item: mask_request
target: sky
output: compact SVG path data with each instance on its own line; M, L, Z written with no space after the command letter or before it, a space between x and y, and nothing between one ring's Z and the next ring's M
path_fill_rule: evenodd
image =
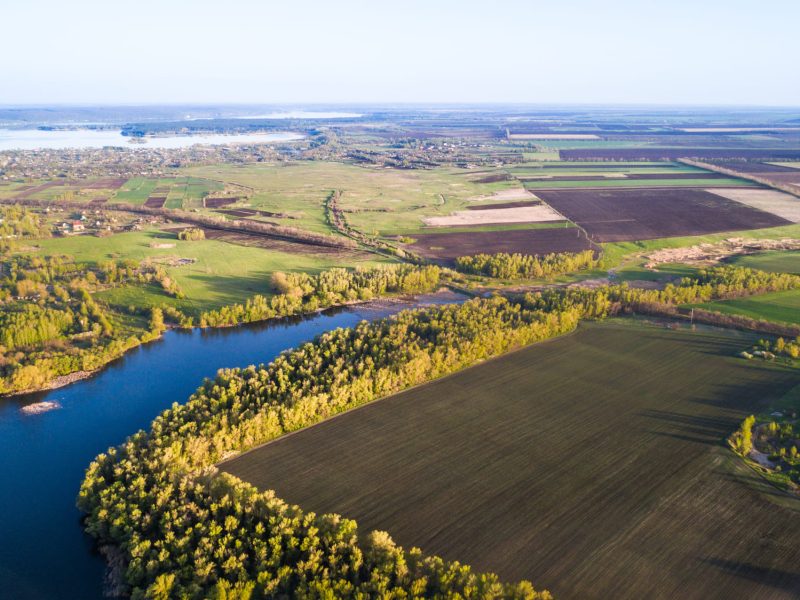
M749 105L800 106L800 77L798 73L800 6L799 0L420 0L293 0L282 2L271 0L101 0L0 0L4 25L0 43L0 104L325 103L512 103Z

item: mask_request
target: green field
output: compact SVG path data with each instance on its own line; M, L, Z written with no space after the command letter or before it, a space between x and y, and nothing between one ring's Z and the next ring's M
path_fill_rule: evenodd
M143 204L154 191L158 187L167 189L167 197L166 208L201 208L203 204L202 199L211 192L220 190L224 187L221 183L205 179L192 177L152 178L137 177L129 180L117 191L111 199L111 203L117 202L135 204Z
M680 187L719 187L724 186L751 187L759 184L741 179L727 178L704 178L700 176L696 179L651 179L647 180L618 178L610 178L603 180L527 180L523 182L525 187L530 190L560 188L632 188L665 187L669 188Z
M800 370L738 359L734 355L754 339L735 331L679 330L617 321L583 326L576 334L531 347L358 409L278 440L224 464L222 468L307 509L322 512L336 512L358 520L362 534L374 528L387 530L396 542L498 573L507 580L527 578L562 599L593 598L791 598L800 595L799 559L800 502L772 489L722 444L746 415L779 400L800 382Z
M782 272L800 274L800 251L772 251L752 255L748 255L736 257L727 262L745 267L774 272Z
M693 305L694 306L727 314L740 315L756 319L800 325L800 290L790 290L782 292L778 292L757 296L705 303Z
M315 273L334 266L350 266L380 262L379 257L360 253L347 253L340 256L275 250L236 245L212 240L194 241L179 241L173 233L154 230L119 234L106 238L82 236L41 240L36 242L39 254L65 254L74 257L77 261L93 263L110 259L127 259L142 260L148 258L168 264L170 258L194 258L194 264L172 267L166 266L168 272L177 282L187 297L183 301L173 300L155 288L127 287L101 292L98 296L113 305L125 306L132 305L173 304L191 313L242 301L255 294L270 293L270 275L275 271ZM168 248L154 248L153 244L175 244Z
M235 183L253 188L250 206L273 212L288 214L290 218L269 217L269 221L322 233L332 233L325 216L324 202L333 190L341 191L340 207L347 212L348 222L358 230L368 233L416 230L423 226L422 218L426 216L446 215L467 205L467 199L512 187L520 188L519 183L506 181L480 185L470 180L480 177L462 169L442 168L427 170L403 170L370 168L331 162L299 162L295 163L239 166L231 165L199 167L182 170L187 174Z

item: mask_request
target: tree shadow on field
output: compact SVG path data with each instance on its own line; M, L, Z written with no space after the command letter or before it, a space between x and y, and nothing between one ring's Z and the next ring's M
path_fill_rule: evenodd
M653 433L705 443L717 443L735 427L736 419L687 414L673 411L653 409L647 409L636 414L641 417L658 420L672 426L673 431L650 431Z
M763 586L768 586L781 591L790 593L794 597L800 597L800 570L786 570L759 566L748 562L718 558L702 558L701 561L729 574L748 580Z

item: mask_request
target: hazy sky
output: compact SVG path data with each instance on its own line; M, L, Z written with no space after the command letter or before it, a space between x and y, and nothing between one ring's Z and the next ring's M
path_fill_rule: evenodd
M800 30L800 0L402 0L291 0L286 2L235 0L137 0L2 0L3 33L0 37L0 104L35 103L178 103L463 102L726 104L800 105Z

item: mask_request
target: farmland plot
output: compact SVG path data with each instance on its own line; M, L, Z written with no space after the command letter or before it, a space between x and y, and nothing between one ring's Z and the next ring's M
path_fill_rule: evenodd
M520 253L538 255L556 252L579 252L595 247L578 227L553 227L542 229L530 229L491 231L481 231L450 233L413 233L414 243L410 245L410 249L423 257L445 264L452 264L457 257L482 253Z
M609 323L586 326L572 336L540 344L345 414L262 447L222 465L224 469L309 510L338 513L357 520L362 533L383 528L399 543L496 572L508 580L527 578L552 591L556 598L672 599L796 598L800 592L800 503L769 489L721 443L746 415L785 395L800 379L796 370L767 363L748 362L733 356L754 339L735 331L675 331L629 324Z
M595 241L606 242L640 240L772 227L789 224L787 219L727 199L704 190L662 189L644 189L588 190L559 190L537 191L537 195L557 211L584 228Z

